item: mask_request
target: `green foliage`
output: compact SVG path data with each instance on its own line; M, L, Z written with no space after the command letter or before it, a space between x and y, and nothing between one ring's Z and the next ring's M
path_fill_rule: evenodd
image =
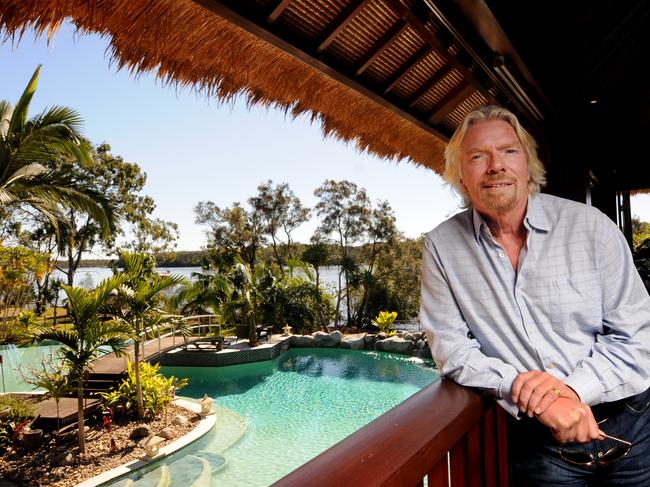
M393 334L392 326L397 317L397 312L393 312L381 311L375 318L373 322L379 328L381 332L389 334Z
M107 303L114 289L123 284L125 278L116 276L103 280L94 290L86 290L82 288L63 285L62 287L67 297L67 312L72 324L71 328L64 330L54 330L40 333L34 338L38 341L47 340L55 340L64 346L59 352L70 371L71 378L77 386L78 406L78 431L79 449L82 454L86 453L84 427L85 421L83 403L83 377L91 362L98 357L104 348L108 347L118 356L122 354L126 347L125 341L131 337L131 331L128 325L112 319L107 319L107 314L110 309Z
M280 331L285 324L289 324L293 329L295 333L310 333L320 326L330 323L334 316L334 307L332 298L327 293L305 277L282 274L276 268L267 266L258 270L255 284L258 298L257 321L271 325L276 332Z
M160 275L155 272L155 260L152 254L123 252L120 257L124 265L124 270L116 275L124 279L118 287L118 296L113 305L113 313L124 323L131 327L134 337L135 379L138 414L141 419L144 415L143 400L139 374L139 367L141 351L140 347L146 333L152 330L161 323L161 313L157 307L164 298L164 291L184 283L184 277L176 275Z
M632 218L633 247L634 251L642 245L646 240L650 238L650 223L642 221L636 216Z
M376 292L381 276L375 272L376 263L381 254L395 242L399 236L395 223L395 218L391 208L387 201L379 201L374 208L365 190L348 181L340 181L326 180L314 193L319 199L316 209L318 214L322 219L317 231L316 240L329 239L338 244L338 261L346 286L338 288L336 315L338 319L341 304L344 300L347 313L347 324L353 326L362 326L369 323L372 315L368 306L371 295ZM363 240L367 242L358 253L354 251L352 244Z
M57 160L53 162L57 169L73 175L76 179L88 182L98 192L104 195L114 209L115 214L123 223L122 228L117 228L109 234L101 234L97 221L92 218L80 218L74 211L67 214L67 225L69 229L69 235L64 252L67 258L67 281L70 286L83 253L95 246L100 245L108 252L115 250L118 238L124 235L127 228L131 230L134 240L125 244L124 248L137 252L171 252L178 232L176 224L152 218L152 214L156 205L151 197L141 194L146 182L146 175L136 163L126 161L121 157L110 153L111 147L107 144L100 144L95 149L94 161L89 164L81 164L73 160Z
M248 201L253 210L260 215L262 223L262 232L270 237L271 245L276 262L281 270L286 260L294 257L293 244L291 236L294 230L308 220L310 211L301 204L300 200L289 187L288 183L281 183L274 186L272 180L258 186L258 195L251 197Z
M35 417L35 407L31 404L24 400L10 395L4 395L0 397L0 452L4 451L14 440L14 432L28 421Z
M10 395L2 395L0 398L0 415L3 421L18 423L28 419L34 418L36 410L34 405L21 398Z
M646 289L650 290L650 224L642 221L637 217L632 218L633 240L633 244L634 248L633 252L634 262L641 278L645 285Z
M27 339L33 328L29 326L32 322L31 317L33 313L24 314L19 317L19 309L34 298L33 288L37 280L50 270L50 260L49 255L39 253L21 246L7 247L0 245L0 343L14 343Z
M402 319L417 318L419 311L420 279L422 244L422 239L395 239L390 244L383 247L376 260L374 272L377 279L370 291L367 302L367 313L372 317L385 308L395 310Z
M84 180L76 179L70 172L56 170L50 166L52 160L69 159L84 164L92 164L92 148L80 135L82 120L78 113L67 107L55 106L29 119L28 111L37 86L41 66L38 66L15 107L6 101L0 101L0 205L7 217L14 211L20 211L26 206L33 208L49 223L56 234L62 237L64 228L64 212L70 209L90 215L100 226L105 236L115 229L112 208L102 193L96 191Z
M154 415L163 411L166 405L170 403L175 392L187 385L188 379L179 379L173 376L168 378L159 373L160 366L142 362L140 366L140 379L142 387L143 404L146 415ZM135 366L129 361L128 368L128 376L117 388L101 394L106 406L110 407L115 411L123 410L126 415L134 417L137 413Z
M42 358L39 368L27 368L27 374L23 374L23 379L38 388L46 389L46 396L54 398L57 402L64 396L73 390L74 386L71 382L66 364L55 361L53 356L50 356L49 360Z

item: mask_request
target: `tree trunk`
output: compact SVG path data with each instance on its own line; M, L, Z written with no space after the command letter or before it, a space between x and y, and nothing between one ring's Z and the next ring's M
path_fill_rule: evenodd
M83 388L83 373L78 376L78 386L77 390L78 400L78 438L79 452L82 456L86 454L85 435L85 424L84 411Z
M142 390L141 382L140 377L140 339L138 336L138 340L134 341L134 368L136 388L136 394L137 412L139 420L144 418L144 410Z
M55 399L57 416L57 428L55 440L55 445L58 449L59 446L60 438L59 439L60 431L60 411L59 407L60 397L56 397Z

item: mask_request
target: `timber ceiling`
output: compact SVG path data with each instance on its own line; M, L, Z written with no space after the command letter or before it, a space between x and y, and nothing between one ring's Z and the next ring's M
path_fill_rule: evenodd
M380 102L402 116L446 140L473 105L492 102L512 109L546 144L555 181L567 174L564 169L570 164L575 177L587 180L590 174L609 181L619 189L650 188L650 165L640 142L650 127L650 84L643 72L649 59L650 13L649 0L576 0L569 2L534 0L519 2L504 0L198 0L194 1L288 52ZM575 143L585 147L581 152L564 147ZM569 130L576 136L570 141L562 134Z
M351 87L369 94L386 106L446 140L471 108L479 104L494 103L508 106L532 122L543 120L543 113L538 104L512 91L505 80L492 67L498 61L493 52L487 53L485 45L471 46L451 28L445 13L423 0L206 0L194 0L201 5L328 74L334 73L339 80Z

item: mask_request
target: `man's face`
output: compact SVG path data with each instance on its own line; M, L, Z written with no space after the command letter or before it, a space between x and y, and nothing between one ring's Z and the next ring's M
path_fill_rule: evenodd
M528 182L529 178L527 157L514 129L509 123L499 120L479 121L468 129L460 146L461 164L461 185L475 208L480 212L488 215L505 214L517 208L525 207L528 195Z

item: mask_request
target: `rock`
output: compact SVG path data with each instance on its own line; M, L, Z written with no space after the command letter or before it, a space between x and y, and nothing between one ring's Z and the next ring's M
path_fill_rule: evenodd
M366 333L358 333L360 334L348 335L344 336L340 344L340 348L347 348L356 350L360 350L365 348L366 344L366 339L365 341Z
M149 427L145 425L141 425L133 429L130 434L129 437L131 440L135 440L147 437L151 435L151 432Z
M372 349L377 340L377 336L373 334L366 334L364 341L365 339L366 348Z
M415 346L413 342L404 339L396 336L392 336L382 340L375 342L375 350L388 352L402 354L410 355L413 350Z
M65 451L56 456L56 461L59 466L68 466L73 464L74 462L74 456L69 452Z
M417 348L417 356L421 358L432 358L431 351L427 341L425 340L419 340L416 346Z
M293 335L290 340L291 340L290 347L296 347L300 348L309 347L314 347L315 340L313 336L305 335Z
M404 339L412 342L417 343L420 338L420 334L419 333L415 334L411 333L406 332L408 333L404 333L402 337Z
M344 335L339 331L335 331L329 334L321 331L313 333L314 343L315 347L338 347Z
M188 420L185 416L181 415L176 415L172 421L172 425L183 426L187 424Z
M165 428L156 435L165 439L169 439L173 438L173 433L171 429L169 428Z

